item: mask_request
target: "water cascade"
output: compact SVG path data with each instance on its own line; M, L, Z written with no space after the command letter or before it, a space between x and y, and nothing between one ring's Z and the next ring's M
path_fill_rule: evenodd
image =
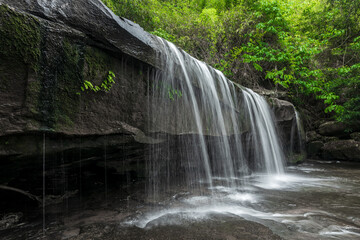
M150 180L148 188L151 195L155 195L160 192L173 190L176 185L186 186L186 190L196 190L202 193L218 185L235 188L243 184L243 176L249 174L249 162L256 161L256 171L264 171L269 174L278 174L283 173L283 154L278 140L272 115L266 102L262 97L250 90L236 85L230 81L219 71L192 57L172 44L162 39L158 38L161 51L159 58L164 69L154 73L152 86L150 90L153 97L150 101L150 130L165 142L160 146L154 145L150 150L148 165L148 172ZM166 133L160 131L159 129L165 129Z
M290 148L289 150L291 159L293 160L301 160L301 157L305 155L304 134L305 136L303 126L299 114L295 109L295 117L293 120L291 128L290 144Z
M295 118L293 121L293 122L291 130L291 137L290 141L291 149L292 152L300 152L300 153L304 152L304 142L303 144L304 138L304 130L301 121L301 119L298 112L295 109Z
M283 161L284 155L279 142L272 114L266 101L260 95L256 94L250 89L243 90L243 94L245 102L246 112L248 116L248 121L251 126L251 138L245 144L247 145L247 149L253 149L253 155L254 163L259 171L264 170L269 174L282 174L284 171Z
M42 150L43 154L42 159L43 164L42 173L42 211L43 229L43 233L45 236L46 222L46 208L45 210L46 202L46 163L46 135L47 134L43 133L43 139Z

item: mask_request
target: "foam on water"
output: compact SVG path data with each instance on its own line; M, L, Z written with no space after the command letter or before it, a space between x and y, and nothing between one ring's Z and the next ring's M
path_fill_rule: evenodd
M360 237L360 230L357 228L356 228L349 226L344 226L332 225L324 229L319 232L320 235L331 236L347 236Z
M181 224L181 220L193 221L197 221L211 219L214 214L225 215L230 215L243 216L250 215L256 217L263 218L267 218L271 217L271 214L264 213L250 208L243 207L238 205L218 204L213 204L211 205L200 206L194 207L184 207L174 208L163 210L144 216L140 219L131 220L124 223L126 224L133 225L138 227L143 228L156 225L171 225L174 223ZM169 218L173 218L176 217L180 219L179 221L168 221Z
M276 231L286 239L296 232L296 239L354 239L360 236L360 229L355 226L358 218L342 219L330 210L336 205L331 205L329 209L320 210L315 203L309 203L302 199L302 190L306 197L314 193L329 194L338 191L351 191L345 185L351 183L347 180L333 177L318 176L315 170L320 168L305 166L314 174L310 177L299 167L292 170L294 174L276 174L272 175L260 174L253 174L249 179L249 184L244 188L240 186L236 188L220 185L212 186L212 195L194 195L190 193L179 198L167 205L166 209L150 210L125 223L142 228L149 228L158 226L186 224L190 222L209 221L215 221L225 216L253 221L263 224ZM288 196L300 196L300 199L294 198ZM286 233L287 229L293 229L287 234ZM286 231L280 229L285 226ZM283 225L274 225L273 222ZM354 207L354 211L359 208Z
M257 200L255 196L251 194L247 193L233 193L235 194L231 194L226 197L234 201L243 202L248 202L253 203L257 202Z
M303 187L307 185L313 185L322 180L319 178L309 178L297 175L287 174L277 174L275 175L258 175L256 176L254 186L255 186L266 189L284 189Z

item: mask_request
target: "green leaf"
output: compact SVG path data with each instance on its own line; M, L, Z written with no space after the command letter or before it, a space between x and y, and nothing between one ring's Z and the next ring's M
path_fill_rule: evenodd
M253 65L256 70L261 72L262 71L263 71L262 67L258 64L257 63L253 63Z

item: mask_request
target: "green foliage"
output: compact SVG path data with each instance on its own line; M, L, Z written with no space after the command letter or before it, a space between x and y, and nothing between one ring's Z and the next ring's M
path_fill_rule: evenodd
M159 28L155 30L151 32L151 33L160 37L167 40L168 41L172 42L175 41L175 36L174 36L170 34L164 30L160 28Z
M182 97L182 92L180 90L174 89L170 87L169 89L168 87L168 93L169 99L174 101L176 96L178 98Z
M116 14L121 17L125 17L137 23L141 24L142 27L147 30L150 31L154 29L155 23L153 13L156 9L157 1L153 0L145 0L147 1L139 0L103 0L104 3Z
M329 116L343 122L353 122L358 120L360 115L359 93L360 77L360 1L339 0L200 0L103 0L116 14L130 19L138 23L152 33L173 42L197 58L204 61L217 68L234 81L246 86L262 86L282 89L287 91L290 98L296 103L306 107L306 103L310 98L317 102ZM176 95L169 91L170 98Z
M183 95L181 90L180 89L176 89L171 85L161 81L159 81L159 82L153 85L154 90L158 92L159 94L163 94L168 98L173 101L177 98L181 98Z
M113 84L115 83L114 78L115 78L115 74L111 71L109 71L107 76L105 80L103 81L101 85L101 89L102 89L107 92L111 89Z
M115 74L111 71L109 71L106 78L104 80L99 86L95 85L89 81L85 80L83 84L84 85L80 87L83 92L88 90L96 93L96 92L100 91L109 92L115 82L114 77L115 79ZM79 92L78 94L80 94Z

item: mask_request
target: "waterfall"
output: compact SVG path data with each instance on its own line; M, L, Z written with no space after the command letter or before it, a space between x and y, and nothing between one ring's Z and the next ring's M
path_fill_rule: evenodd
M290 147L289 151L291 160L293 162L297 162L303 160L303 158L306 154L304 143L304 135L305 135L303 127L299 114L295 109L295 117L293 120L291 130L290 143Z
M243 93L245 101L244 107L247 109L246 114L248 115L248 119L251 126L251 139L246 143L249 149L253 150L254 163L261 167L265 165L265 169L268 174L280 174L284 172L283 161L284 163L284 155L279 142L270 108L264 98L247 88Z
M248 89L239 87L227 79L221 72L194 58L178 48L173 44L162 39L158 38L161 51L158 57L163 67L162 71L154 71L149 91L151 95L149 106L150 111L149 122L150 131L164 142L151 147L147 166L149 177L148 192L152 195L156 195L160 192L175 190L174 187L187 187L183 190L199 191L202 193L220 184L227 187L234 188L243 184L244 180L243 176L249 174L249 163L253 158L257 161L265 163L255 170L265 171L269 173L283 173L283 154L277 136L273 119L269 108L266 102L262 97ZM243 148L257 149L251 154ZM251 140L247 141L243 136L251 136Z
M42 192L42 218L43 224L42 228L43 232L43 235L45 235L46 229L46 189L46 135L47 134L43 133L43 137L42 152Z

